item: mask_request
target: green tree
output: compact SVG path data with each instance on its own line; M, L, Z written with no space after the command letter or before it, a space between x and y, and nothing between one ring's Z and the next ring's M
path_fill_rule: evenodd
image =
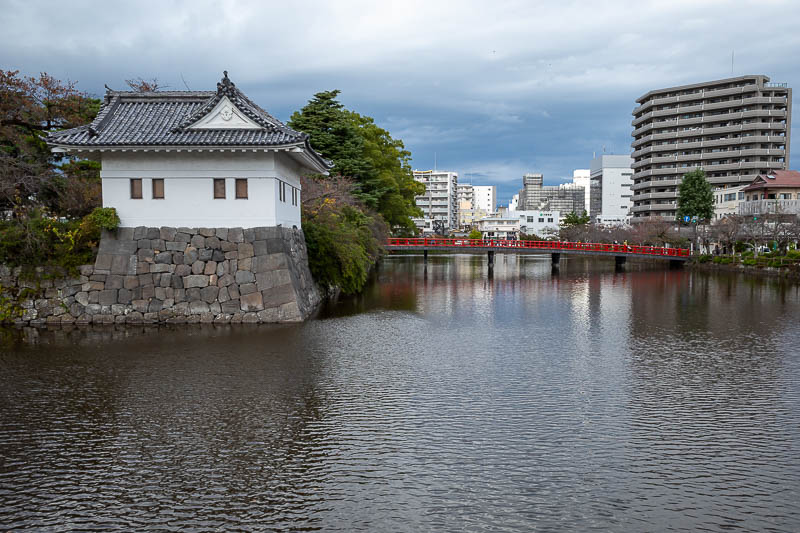
M576 214L574 211L567 214L564 219L561 223L561 228L571 228L579 226L584 226L590 222L590 218L586 211L584 210L581 215Z
M476 229L474 229L469 233L468 238L471 239L482 239L483 237L482 233Z
M684 175L678 191L676 218L680 220L687 216L694 218L696 217L698 221L708 221L712 219L714 213L713 194L711 184L707 181L705 173L702 169L697 169Z
M421 214L414 204L414 196L424 192L424 186L413 179L410 163L411 154L404 147L402 141L392 138L389 132L377 126L372 118L348 110L337 100L338 90L318 92L302 110L293 114L288 124L292 128L309 134L312 147L335 164L330 173L353 179L353 195L367 207L378 212L393 229L395 233L410 234L417 231L410 217Z
M78 172L79 167L59 166L65 161L73 160L62 155L51 153L45 141L48 133L85 124L93 120L99 110L100 100L89 97L76 89L74 83L60 81L44 73L36 77L20 76L18 71L0 71L0 207L9 208L16 214L22 209L46 206L61 214L70 214L59 212L59 196L66 189L58 181L65 178L85 179L99 183L99 172L92 173ZM79 209L84 214L99 204L99 187L94 187L97 193L88 206Z

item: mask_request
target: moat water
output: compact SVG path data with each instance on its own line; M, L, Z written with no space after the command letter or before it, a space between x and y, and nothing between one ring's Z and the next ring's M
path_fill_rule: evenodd
M0 330L0 530L122 530L207 531L238 530L407 531L800 531L800 287L767 280L631 266L617 274L612 263L563 258L560 272L552 273L548 257L499 256L491 280L483 256L431 257L425 269L420 256L386 258L365 295L327 308L319 319L296 325L260 326Z

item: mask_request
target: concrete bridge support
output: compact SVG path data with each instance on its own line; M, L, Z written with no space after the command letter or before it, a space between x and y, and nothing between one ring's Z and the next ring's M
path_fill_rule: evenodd
M552 265L557 267L559 265L560 257L560 253L552 253L551 255L551 259Z
M679 269L683 267L684 263L684 261L676 260L670 260L669 263L669 268L672 269Z
M627 257L625 256L615 256L615 269L620 270L624 269L624 265L626 264Z
M494 263L495 253L496 252L492 250L488 251L488 263L489 269L493 269Z
M424 264L427 264L428 260L428 251L427 249L423 251L423 260Z

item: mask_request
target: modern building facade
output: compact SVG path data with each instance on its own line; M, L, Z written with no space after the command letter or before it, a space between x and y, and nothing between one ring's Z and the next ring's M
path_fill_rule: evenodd
M520 231L520 221L518 218L506 217L485 217L477 222L478 229L482 234L484 239L517 239Z
M629 219L629 212L632 205L632 158L628 155L604 155L594 158L591 163L590 168L591 181L599 183L600 197L600 205L599 212L591 219L604 225L618 225L627 223Z
M473 185L474 197L474 207L488 213L494 213L496 210L496 186L491 185L485 186Z
M413 170L414 179L424 184L426 188L424 195L415 196L416 204L423 212L423 217L414 219L415 223L422 232L444 232L458 228L458 199L457 194L458 172L431 170L423 171Z
M573 184L568 184L560 186L544 186L542 173L528 173L523 176L523 189L520 191L518 209L523 211L532 210L559 211L562 217L569 213L574 212L579 215L586 209L585 202L585 192L583 187Z
M633 190L631 211L634 222L649 217L675 218L677 190L684 174L699 168L704 169L709 182L716 187L733 187L752 182L756 175L788 169L791 125L791 88L782 83L769 83L770 79L763 75L749 75L650 91L638 98L632 123Z
M714 220L718 220L730 215L734 215L738 213L738 207L745 197L743 190L748 185L742 185L735 187L721 187L715 188L713 192L714 202Z
M509 211L506 218L515 218L519 219L520 229L521 233L528 235L536 235L540 237L548 237L559 232L559 225L560 213L557 211L539 211L533 210L531 211Z
M458 225L460 229L470 229L474 227L477 220L489 215L489 211L477 207L476 202L476 196L474 186L467 184L457 184L457 191L458 217Z

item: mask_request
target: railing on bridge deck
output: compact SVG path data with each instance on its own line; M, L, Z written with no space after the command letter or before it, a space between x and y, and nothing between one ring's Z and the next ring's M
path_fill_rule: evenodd
M389 248L399 246L405 247L466 249L471 248L502 248L547 250L552 252L567 251L601 252L653 256L690 257L690 249L645 246L618 244L592 243L552 241L503 240L497 239L451 239L429 238L389 238L387 244Z

